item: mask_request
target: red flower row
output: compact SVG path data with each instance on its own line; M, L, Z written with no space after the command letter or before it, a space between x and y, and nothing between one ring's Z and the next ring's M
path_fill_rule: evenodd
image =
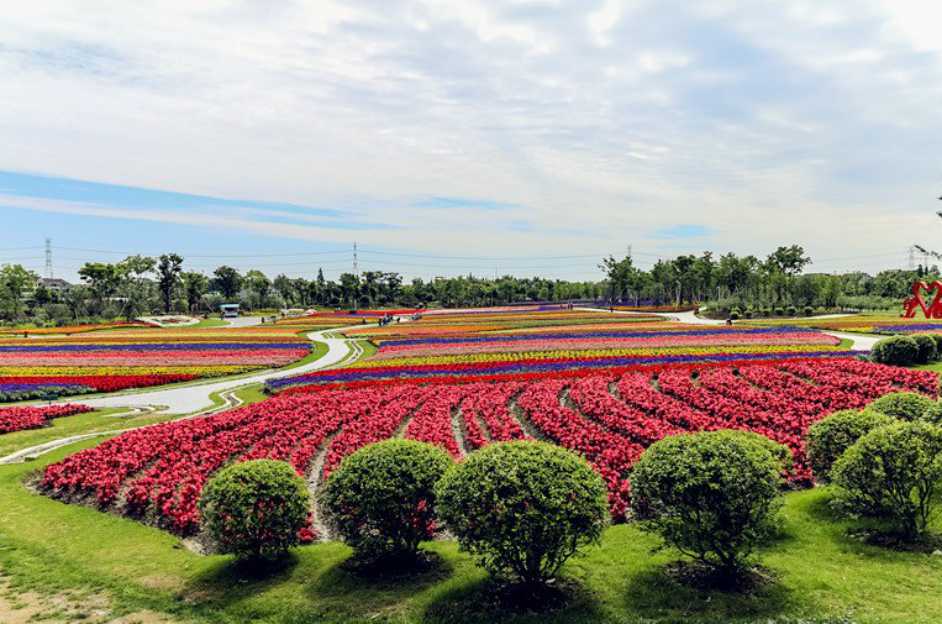
M23 430L41 428L53 419L77 414L92 411L91 407L78 404L65 404L63 405L53 405L37 407L13 407L0 409L0 434Z
M834 410L861 406L884 393L904 389L937 395L935 374L847 360L762 362L739 366L678 366L573 374L505 376L499 380L458 384L378 383L347 388L335 386L312 393L285 394L265 402L213 416L158 425L130 432L46 468L43 484L55 494L94 496L101 505L117 507L130 514L157 518L161 524L184 534L199 528L197 501L205 481L224 464L256 458L285 459L314 484L332 472L346 456L369 443L400 435L437 444L456 457L494 441L535 437L548 440L582 454L606 480L613 517L624 517L630 501L629 469L648 445L663 437L689 431L729 428L755 431L790 447L795 459L790 478L801 483L810 479L802 441L810 423Z

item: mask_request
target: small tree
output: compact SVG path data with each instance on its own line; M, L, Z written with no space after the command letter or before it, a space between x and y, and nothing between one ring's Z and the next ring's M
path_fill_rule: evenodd
M899 423L873 430L848 449L834 465L833 476L835 483L843 490L842 499L849 508L861 513L873 513L887 519L896 531L908 539L915 539L926 531L933 512L942 475L942 428L923 422Z
M911 392L898 392L884 395L867 406L869 410L875 411L897 419L910 421L918 419L936 402L932 399L922 394Z
M474 453L448 471L437 487L439 517L457 538L462 550L469 552L495 577L530 586L539 586L555 576L564 562L585 545L597 542L608 519L605 487L601 478L584 459L558 446L532 441L517 441L492 444Z
M634 511L642 521L641 529L660 535L667 544L711 568L726 580L737 578L745 568L750 554L773 530L774 518L782 503L781 489L788 450L757 434L738 431L716 431L674 436L663 439L650 446L635 465L632 474L632 499Z
M199 503L203 524L223 552L234 554L240 558L275 558L300 542L299 533L307 524L310 507L309 495L304 481L288 463L270 460L255 460L233 464L221 470L209 480L202 492Z
M420 542L433 538L436 530L434 513L435 497L434 487L453 462L446 452L432 445L410 440L389 440L367 446L347 457L330 476L317 496L323 521L348 544L355 549L359 557L368 560L411 558L415 556Z

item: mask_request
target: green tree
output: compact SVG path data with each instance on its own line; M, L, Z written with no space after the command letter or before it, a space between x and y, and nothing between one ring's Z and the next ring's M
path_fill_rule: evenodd
M201 273L197 272L185 272L181 274L181 280L185 297L187 302L188 309L191 313L197 310L201 301L203 296L207 293L209 286L209 279Z
M38 275L18 264L4 265L0 270L0 286L11 302L12 318L17 319L20 317L22 301L25 293L32 290L38 281Z
M237 296L242 286L242 277L236 269L225 265L217 268L214 272L214 278L212 284L212 288L223 295L227 300L231 300Z
M79 269L78 273L80 277L88 286L99 314L103 311L105 300L114 295L117 291L121 282L121 273L114 264L97 263L87 263Z
M183 258L175 253L161 255L157 266L158 278L158 285L163 303L164 312L169 313L172 308L174 294L180 282L180 276L182 272L182 268Z

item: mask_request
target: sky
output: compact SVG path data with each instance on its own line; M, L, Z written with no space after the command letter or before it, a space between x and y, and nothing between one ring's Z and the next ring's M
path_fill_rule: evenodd
M644 268L659 258L704 251L766 254L779 245L801 243L815 260L810 271L903 268L912 243L932 247L941 233L942 188L942 4L923 0L657 1L580 0L454 1L358 0L271 3L263 0L140 3L50 1L9 3L0 14L0 209L8 234L0 244L0 263L17 262L44 272L44 239L52 238L55 274L71 279L82 262L175 251L186 257L188 267L209 271L220 264L309 277L321 265L330 278L352 268L352 243L357 242L359 269L394 270L409 276L506 273L597 280L600 255L631 253Z

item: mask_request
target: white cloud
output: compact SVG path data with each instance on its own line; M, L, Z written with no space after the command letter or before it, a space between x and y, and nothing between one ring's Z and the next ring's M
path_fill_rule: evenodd
M756 252L795 236L817 246L818 255L847 244L843 230L854 228L856 245L869 249L904 248L914 235L906 225L932 212L939 179L931 139L942 126L942 67L935 2L760 2L573 2L369 1L288 3L166 2L157 5L59 2L13 3L0 14L0 72L5 100L0 110L0 168L233 198L253 198L327 207L363 203L362 220L391 223L400 229L363 233L378 244L424 250L469 247L468 254L551 253L558 247L583 251L641 243L646 232L680 223L711 225L717 247ZM422 216L407 207L408 197L481 197L524 206L513 218L535 224L533 232L511 231L504 221L467 211ZM275 222L276 215L257 214L231 225L245 231L322 240L349 238L347 233ZM902 215L897 230L873 226L885 214Z

